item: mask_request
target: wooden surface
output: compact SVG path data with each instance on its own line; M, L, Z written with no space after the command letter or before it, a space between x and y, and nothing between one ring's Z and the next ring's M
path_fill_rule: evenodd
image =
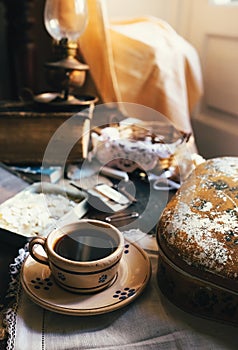
M35 77L37 72L36 67L36 39L34 34L35 20L33 13L34 12L35 0L2 0L5 7L6 35L7 45L6 49L7 53L9 68L11 97L15 99L19 97L22 89L27 87L32 89L35 88Z
M23 111L0 112L0 161L8 163L22 164L23 163L34 164L41 163L44 158L46 148L49 142L59 128L73 116L73 113L55 113ZM79 113L77 119L74 118L72 131L68 130L69 135L60 141L65 143L65 147L69 147L72 138L75 134L79 135L77 141L74 145L68 157L68 161L72 162L81 160L83 155L83 141L81 136L86 134L86 128L90 129L89 121L87 113ZM58 158L54 158L56 164Z

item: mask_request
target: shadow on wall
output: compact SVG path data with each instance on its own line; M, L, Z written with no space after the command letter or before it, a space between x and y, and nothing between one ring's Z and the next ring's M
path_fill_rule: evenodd
M208 120L205 114L201 114L196 118L192 120L193 128L199 153L205 158L208 159L221 156L238 156L238 144L237 135L238 125L238 121L236 116L231 116L228 120L224 121L216 119L213 124L207 122Z

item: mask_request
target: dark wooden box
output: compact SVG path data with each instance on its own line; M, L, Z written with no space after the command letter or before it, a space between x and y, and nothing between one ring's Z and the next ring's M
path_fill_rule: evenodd
M45 152L50 141L53 146L54 156L51 151L50 163L59 164L63 159L59 159L57 153L66 148L71 148L71 144L74 144L67 158L67 162L76 162L83 159L87 154L87 149L89 137L90 125L90 120L89 111L85 110L80 112L40 112L25 110L0 110L0 161L7 163L27 164L41 163L45 156ZM52 144L52 137L57 138L56 142Z

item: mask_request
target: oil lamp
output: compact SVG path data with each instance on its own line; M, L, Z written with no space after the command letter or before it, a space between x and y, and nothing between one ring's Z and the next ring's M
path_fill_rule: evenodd
M46 0L44 11L44 20L45 28L53 39L56 50L60 59L54 62L45 63L47 69L56 70L61 72L63 76L61 84L61 91L54 93L44 93L35 97L35 101L39 103L51 103L51 105L64 106L82 105L94 102L89 95L90 101L87 101L83 95L83 99L70 93L71 81L76 80L78 88L80 87L85 83L86 72L89 68L87 64L82 63L76 58L77 52L77 41L79 37L84 31L87 24L87 4L86 0Z

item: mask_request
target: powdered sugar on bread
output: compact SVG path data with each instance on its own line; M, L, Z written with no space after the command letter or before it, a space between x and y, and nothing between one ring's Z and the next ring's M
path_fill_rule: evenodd
M189 266L197 267L201 270L220 275L224 277L236 279L238 274L238 163L238 158L232 157L224 157L209 160L197 167L184 184L165 209L159 223L159 230L160 240L164 242L163 246L167 249L167 253L172 252L176 256Z

